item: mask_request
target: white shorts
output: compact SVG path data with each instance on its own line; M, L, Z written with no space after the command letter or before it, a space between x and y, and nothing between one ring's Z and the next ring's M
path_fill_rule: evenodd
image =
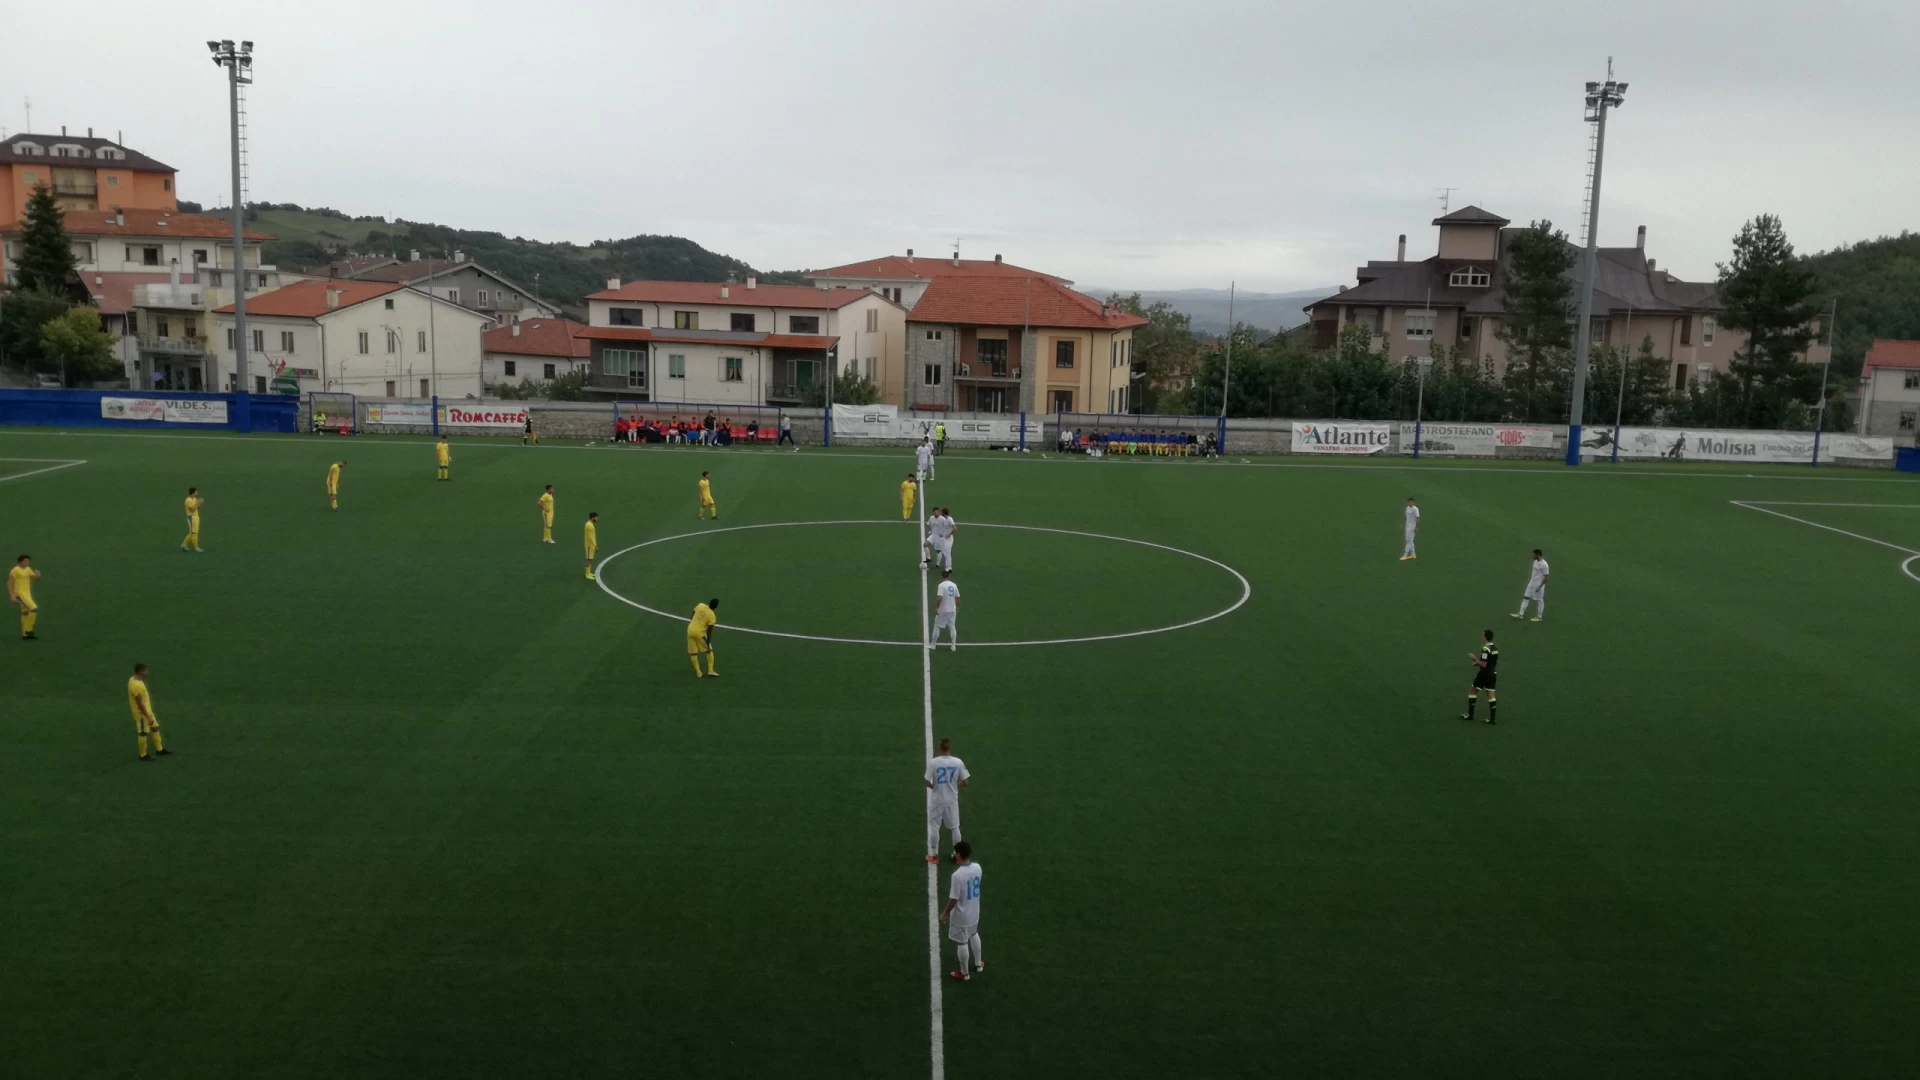
M955 626L955 621L957 617L957 613L936 613L934 619L933 625L936 630L943 628L951 628Z
M1527 598L1531 599L1544 600L1546 585L1543 583L1536 584L1530 583L1526 589L1523 595Z
M977 923L965 925L949 922L948 927L948 936L951 941L963 944L969 941L978 931Z
M960 827L960 814L957 802L948 802L938 799L931 799L928 804L928 822L930 827L947 829L956 832Z

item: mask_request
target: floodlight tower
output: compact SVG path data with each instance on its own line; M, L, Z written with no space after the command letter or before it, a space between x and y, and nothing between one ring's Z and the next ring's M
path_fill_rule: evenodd
M251 75L253 42L226 40L206 42L214 63L227 71L230 92L231 200L235 287L234 292L236 376L236 427L244 432L251 429L251 407L249 397L249 339L246 321L246 282L244 248L244 210L241 170L240 87L253 81Z
M1585 86L1585 121L1594 125L1589 182L1589 202L1586 218L1583 283L1575 331L1572 396L1570 411L1566 463L1571 466L1580 465L1580 445L1591 333L1591 317L1596 269L1598 221L1607 112L1622 105L1627 83L1612 79L1612 60L1608 60L1608 79L1604 82L1588 82Z

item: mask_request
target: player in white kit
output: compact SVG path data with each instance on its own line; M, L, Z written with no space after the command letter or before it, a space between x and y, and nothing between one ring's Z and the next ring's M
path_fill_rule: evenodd
M1404 548L1401 561L1416 559L1416 540L1421 513L1413 498L1408 497L1404 513Z
M936 591L937 602L932 633L927 645L930 650L936 648L943 627L947 632L951 651L957 651L957 609L960 593L957 584L951 581L951 570L943 570Z
M933 564L948 571L953 570L952 547L956 526L948 507L935 507L928 521L928 536L927 547L931 550Z
M1528 582L1518 612L1512 614L1511 618L1520 619L1525 617L1528 600L1534 601L1536 607L1535 614L1531 621L1536 622L1542 621L1544 617L1546 589L1550 573L1549 565L1543 556L1541 549L1533 549L1533 558Z
M925 774L925 781L928 792L928 839L926 861L938 862L940 828L947 828L956 847L962 840L959 805L959 789L966 786L970 776L963 761L951 754L951 740L944 738L940 741L939 754L929 760Z
M978 930L982 871L980 865L972 861L970 844L962 840L954 845L954 857L959 866L952 874L949 885L949 899L939 918L948 925L948 937L955 943L959 970L950 972L950 979L965 981L975 974L984 972L982 945Z
M923 440L916 450L917 469L923 482L934 477L934 470L932 446L930 440Z

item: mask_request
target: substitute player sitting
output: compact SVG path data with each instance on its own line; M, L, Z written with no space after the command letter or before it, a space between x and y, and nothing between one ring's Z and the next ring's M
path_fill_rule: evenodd
M714 655L711 638L713 630L717 625L718 598L714 598L705 603L696 605L687 628L687 641L688 653L697 678L703 675L700 666L700 657L703 653L708 661L704 676L717 677L717 673L714 669Z

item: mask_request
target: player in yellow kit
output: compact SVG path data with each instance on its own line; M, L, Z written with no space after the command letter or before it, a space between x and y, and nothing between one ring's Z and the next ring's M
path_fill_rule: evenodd
M552 529L554 517L554 500L553 485L549 484L545 488L545 492L536 500L541 513L543 525L543 543L551 544L556 542L552 539Z
M184 508L187 520L188 530L180 550L198 552L202 551L199 540L200 528L200 510L205 500L197 495L197 488L190 487L184 502Z
M900 492L903 520L911 520L917 489L917 485L914 474L909 472L900 487Z
M31 568L31 556L23 554L18 557L16 566L9 571L7 586L8 598L20 608L20 623L23 640L37 640L35 629L38 609L32 595L32 584L41 578L40 572Z
M326 486L331 509L335 512L339 512L338 495L341 474L346 463L343 459L331 464L327 473Z
M450 481L450 469L451 459L450 448L446 437L442 436L437 442L435 448L437 463L437 480L444 481Z
M714 501L711 491L709 473L704 470L698 483L700 506L697 518L705 518L710 511L713 519L717 521L717 506Z
M152 707L150 692L146 683L148 668L146 664L136 664L127 685L129 706L136 723L138 758L142 761L150 761L147 743L151 736L155 756L169 755L173 752L164 748L160 728Z
M590 512L586 521L584 529L585 575L587 580L595 580L593 565L597 550L597 512Z
M707 667L703 675L717 677L714 667L714 655L710 636L717 623L718 598L714 598L705 603L697 604L687 628L687 640L688 654L697 678L703 676L700 666L700 655L704 653L707 658Z

